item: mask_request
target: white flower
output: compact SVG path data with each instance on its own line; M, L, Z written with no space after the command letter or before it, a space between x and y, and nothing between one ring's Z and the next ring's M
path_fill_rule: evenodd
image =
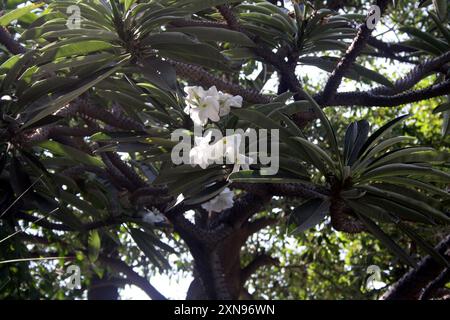
M201 87L186 87L185 90L187 94L186 100L187 106L184 111L185 113L190 115L191 118L196 125L205 126L209 119L215 122L219 121L220 119L219 113L220 109L219 98L219 93L214 85L206 91Z
M233 198L234 194L229 188L225 188L220 194L208 202L202 204L202 208L209 212L220 212L226 209L232 208L234 203L234 202Z
M231 111L231 107L240 108L242 107L243 99L241 96L233 96L229 94L218 91L214 85L205 91L202 87L196 86L189 86L184 89L187 94L186 101L187 105L183 112L189 115L195 124L203 126L206 125L209 119L214 122L220 121L220 117L228 115Z
M236 134L227 136L220 140L212 146L211 156L214 160L225 157L227 161L227 164L234 164L233 173L239 171L241 167L245 170L249 170L249 165L253 163L253 159L242 154L240 149L243 136L240 134Z
M253 164L254 160L250 157L248 157L242 154L238 154L236 157L234 164L234 167L232 173L235 173L240 171L242 167L242 170L250 170L250 164Z
M222 117L228 115L231 111L231 107L240 108L242 107L243 99L241 96L233 96L229 94L220 92L219 93L220 110L219 115Z
M143 215L142 220L146 223L151 224L153 225L161 223L166 222L166 218L160 213L158 212L148 211Z
M209 166L211 157L211 148L210 143L212 136L211 130L205 137L195 137L195 147L191 149L189 154L190 160L191 165L199 165L202 169L206 169Z
M212 97L206 97L202 102L198 108L191 108L190 112L190 116L193 121L196 125L200 125L202 126L206 125L209 119L215 122L219 122L220 118L219 114L220 108L218 101Z
M240 149L243 135L239 134L236 134L224 137L212 145L210 144L212 137L212 130L204 137L195 137L195 147L192 148L189 154L191 165L199 165L202 169L206 169L211 164L215 162L222 165L224 157L226 160L226 164L234 164L233 173L238 171L242 168L245 170L249 170L249 165L254 163L253 158L245 156L244 154L240 153Z

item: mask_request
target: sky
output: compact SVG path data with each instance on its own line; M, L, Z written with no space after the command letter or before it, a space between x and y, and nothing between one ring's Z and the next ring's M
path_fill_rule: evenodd
M166 275L158 275L150 279L151 284L162 294L167 298L171 300L185 300L189 286L193 278L190 276L183 278L178 281ZM127 285L121 292L121 299L124 300L150 300L150 299L143 290L133 285L134 286Z

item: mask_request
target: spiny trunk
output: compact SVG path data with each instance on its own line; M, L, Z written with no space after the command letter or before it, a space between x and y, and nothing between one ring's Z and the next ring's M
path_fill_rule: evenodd
M236 232L222 242L216 249L216 253L222 269L226 287L227 290L231 299L237 299L240 297L244 284L241 275L241 262L240 258L241 248L247 237L246 231L242 229ZM194 276L194 279L191 284L188 291L187 298L189 300L207 299L208 298L205 293L202 282L198 276Z
M92 278L91 286L88 291L88 300L118 300L119 296L118 287L114 285L106 278L100 278L96 275Z

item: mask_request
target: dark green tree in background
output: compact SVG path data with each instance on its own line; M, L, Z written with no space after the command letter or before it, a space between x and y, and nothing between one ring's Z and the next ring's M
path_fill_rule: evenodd
M118 299L124 285L137 285L152 299L166 299L152 284L152 278L162 273L175 278L188 274L193 277L186 299L449 299L450 215L448 142L450 105L450 26L448 1L364 1L168 0L0 1L0 297L4 299ZM191 94L215 87L232 106L219 120L202 123L225 134L225 129L276 129L279 133L279 172L275 175L264 175L264 167L255 162L240 172L232 165L210 165L206 169L188 164L176 165L170 159L177 142L170 137L177 128L193 135L195 118L188 112ZM81 267L81 288L67 289L66 269L72 264ZM368 266L379 266L383 286L366 288ZM206 208L227 193L232 204L217 212Z

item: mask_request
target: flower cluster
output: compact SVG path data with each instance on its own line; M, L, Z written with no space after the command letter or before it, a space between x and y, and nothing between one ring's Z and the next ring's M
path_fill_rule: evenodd
M189 154L191 164L200 166L201 168L206 169L211 163L222 164L224 157L227 164L234 164L233 172L239 171L241 167L245 170L249 170L249 165L253 163L253 159L244 155L240 152L243 135L239 134L236 134L224 137L211 145L212 135L212 131L209 131L205 137L195 137L195 147L192 148Z
M153 225L157 225L162 223L167 222L165 217L158 209L154 208L153 209L151 212L150 210L144 213L142 217L143 222Z
M234 194L229 188L225 188L220 194L208 202L202 204L202 208L209 212L220 212L226 209L232 208L234 203L234 202L233 198Z
M186 99L187 105L184 112L190 116L195 125L203 126L207 124L208 120L215 122L219 121L221 117L228 115L231 111L231 107L237 108L241 108L243 100L241 96L233 96L229 94L218 91L216 87L214 86L206 90L198 86L190 86L184 88L187 95Z
M218 89L214 86L205 91L202 87L194 86L184 88L187 94L186 101L187 105L183 112L189 115L196 126L205 126L209 120L216 122L220 121L220 118L229 114L232 107L237 108L242 108L243 98L240 96L235 96L216 90ZM211 131L204 137L195 136L195 145L189 153L190 163L193 165L198 165L205 170L211 163L222 163L225 158L227 164L234 164L233 172L239 171L241 167L248 170L250 165L254 160L239 152L241 145L242 135L238 134L227 136L219 140L212 143L212 133ZM233 206L233 193L230 189L226 188L223 192L213 199L208 202L203 204L202 207L209 212L220 212Z

